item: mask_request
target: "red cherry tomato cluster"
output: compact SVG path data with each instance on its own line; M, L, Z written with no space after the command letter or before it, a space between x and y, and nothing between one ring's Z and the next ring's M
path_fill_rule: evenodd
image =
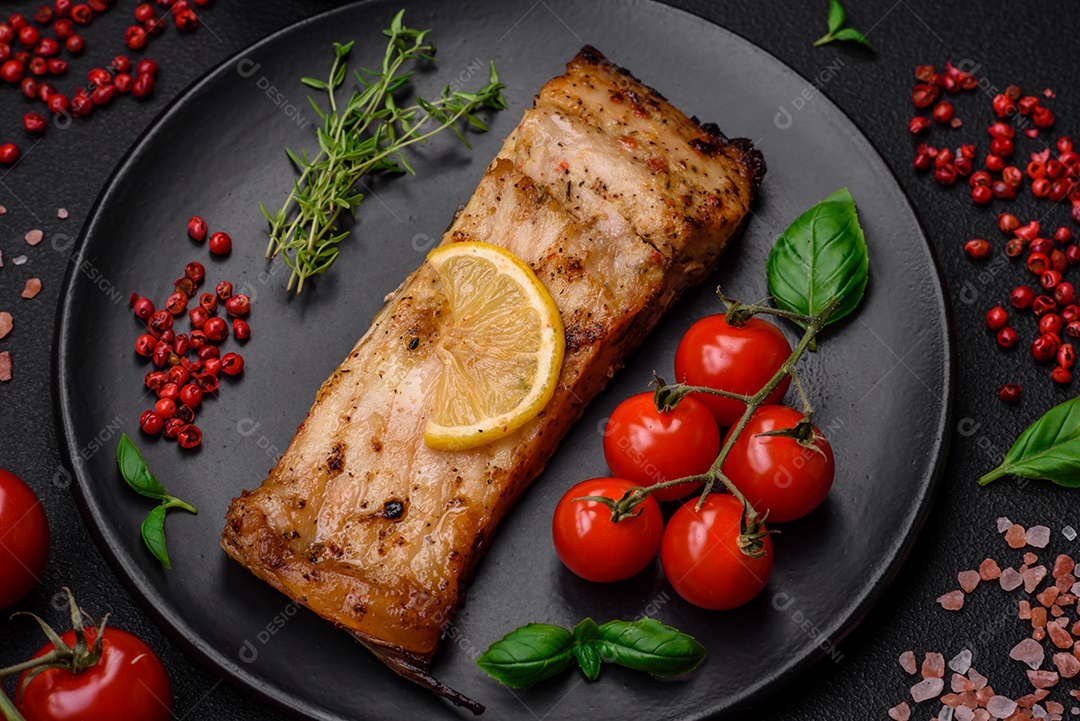
M31 17L16 13L0 23L0 80L18 86L26 97L42 101L53 115L88 117L96 108L108 105L119 95L131 95L137 98L152 96L158 73L158 64L151 59L134 60L120 54L105 68L93 68L87 74L87 83L76 87L69 93L59 91L51 81L68 73L70 61L59 56L65 51L71 57L82 55L87 45L79 31L115 4L115 0L88 0L84 4L68 0L54 0L53 4L42 4ZM166 28L168 17L180 30L193 30L200 24L192 6L208 6L209 0L156 0L166 13L159 17L153 5L148 2L137 6L134 13L136 24L125 30L125 43L130 50L142 51L151 36L159 35ZM24 117L23 126L29 134L44 133L49 123L41 113L29 112ZM0 164L14 164L21 152L15 142L0 143Z
M206 395L218 391L220 375L237 376L244 370L244 358L236 352L221 353L220 345L229 338L230 322L216 313L221 306L231 320L232 334L240 341L251 337L250 325L243 317L250 313L251 303L247 295L233 293L233 285L227 281L218 282L214 293L202 292L196 300L196 292L206 279L205 267L195 260L185 266L184 275L174 281L174 291L166 300L163 308L156 309L152 301L135 293L131 293L130 304L136 317L146 323L146 329L135 341L137 355L150 359L155 367L147 372L143 383L159 396L153 407L143 412L139 422L144 433L153 436L162 433L167 439L175 439L182 448L194 448L202 442L202 432L194 423L196 411ZM205 236L206 222L196 216L189 221L188 231L193 238L197 235ZM175 324L186 313L191 326L190 333L178 333ZM187 308L194 299L198 304Z
M700 483L687 483L653 491L637 508L637 514L614 523L610 506L595 498L621 499L632 489L708 473L721 449L720 427L735 425L747 408L742 402L704 393L690 394L669 411L658 411L651 393L630 397L616 408L605 426L604 453L614 478L597 478L580 483L567 492L556 507L553 520L553 539L557 555L572 572L588 580L605 582L626 579L645 569L659 553L665 574L675 590L689 602L707 609L734 608L752 599L767 584L773 564L773 551L767 528L745 529L743 504L731 494L712 493L698 509ZM725 458L722 470L757 512L774 522L792 521L811 512L826 498L835 477L835 463L829 442L806 422L803 413L779 404L788 379L753 415ZM720 314L698 321L684 336L675 355L676 378L681 383L751 396L761 389L791 355L790 345L776 325L756 318L737 328ZM657 501L674 501L695 494L674 512L665 529ZM756 541L756 553L747 556L742 545Z

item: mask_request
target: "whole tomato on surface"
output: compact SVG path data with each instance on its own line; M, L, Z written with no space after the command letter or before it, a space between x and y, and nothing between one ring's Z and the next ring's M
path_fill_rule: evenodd
M742 527L744 508L739 500L728 494L713 493L708 496L700 510L696 509L697 499L691 499L681 506L670 519L663 535L661 550L661 559L665 575L677 593L687 601L702 608L713 610L731 609L747 603L761 591L769 580L773 566L773 546L765 527L748 529L744 535ZM754 555L744 553L744 547Z
M169 721L172 716L172 690L167 674L158 656L138 637L117 628L106 627L102 632L99 660L75 674L67 668L51 668L36 674L17 696L17 706L27 721ZM98 628L84 627L86 641L92 648L97 638ZM75 647L77 642L75 630L61 634L61 638L68 646ZM36 653L35 660L55 650L54 646L50 643ZM31 671L26 671L20 680L20 687Z
M704 317L691 326L680 341L675 358L676 382L716 389L750 396L760 391L791 354L792 349L787 339L776 325L758 318L750 318L741 328L730 325L723 314ZM736 423L746 409L746 404L736 400L708 394L701 393L690 396L706 406L713 414L720 426L728 427ZM790 377L786 377L766 399L766 403L780 403L790 384Z
M9 608L26 596L36 583L46 565L50 542L49 525L43 508L35 492L18 477L8 471L0 469L0 610Z
M606 426L603 444L605 459L614 476L627 479L643 487L688 476L706 473L716 459L720 446L720 433L714 417L703 404L690 397L684 398L674 409L663 412L657 410L653 393L643 393L624 400L610 416ZM659 501L670 501L682 498L701 487L701 483L679 485L653 492L652 496Z
M773 522L785 522L806 516L823 501L831 489L835 475L835 460L829 443L816 427L803 425L808 437L802 441L791 437L760 434L795 428L804 421L803 413L783 405L764 405L757 410L732 448L723 465L723 471L756 510Z
M615 523L611 519L612 510L602 502L590 500L574 500L583 497L603 497L617 501L629 490L639 484L621 478L597 478L581 482L570 489L557 504L553 518L552 532L555 549L563 563L575 574L589 581L608 582L626 579L642 571L656 557L663 533L663 518L656 500L649 495L639 506L640 513Z

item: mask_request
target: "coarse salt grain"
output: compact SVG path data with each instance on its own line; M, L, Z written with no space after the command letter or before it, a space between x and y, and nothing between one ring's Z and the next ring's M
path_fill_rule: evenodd
M57 217L61 219L66 219L70 216L66 208L59 208L57 211Z
M6 312L0 312L0 339L6 337L13 327L13 319L10 313Z
M1010 591L1014 590L1022 585L1024 580L1020 573L1010 567L1002 571L999 581L1001 588L1006 591Z
M968 678L974 683L977 689L982 689L987 685L988 681L987 677L983 675L973 668L970 668L967 673Z
M1061 554L1056 557L1054 565L1052 569L1052 577L1057 580L1068 574L1071 574L1075 568L1075 561L1069 556L1065 554Z
M1017 708L1016 702L1004 696L995 695L987 702L986 707L987 712L994 718L1003 719L1013 714Z
M27 261L27 256L21 255L12 259L12 263L17 266L24 265Z
M974 683L959 673L954 673L951 678L950 687L953 692L957 694L960 694L966 691L974 691L975 689Z
M938 697L944 689L944 682L942 678L930 677L923 680L911 687L910 692L915 703L920 703L927 700Z
M1006 517L999 517L997 520L997 528L999 533L1003 533L1009 529L1013 524L1011 520Z
M968 570L966 571L958 572L958 580L963 591L970 594L976 587L980 581L980 577L978 571Z
M910 718L910 707L906 702L902 702L888 710L888 716L895 721L908 721Z
M986 581L992 580L1000 578L1001 571L996 561L992 559L986 559L979 565L979 572L981 580Z
M965 706L960 706L955 709L954 716L954 721L973 721L975 714L973 710Z
M1023 526L1014 523L1005 533L1005 539L1010 548L1017 549L1022 548L1026 543L1026 532Z
M28 245L35 246L41 242L43 238L43 232L39 229L32 229L26 233L24 237L25 241Z
M1072 678L1080 672L1080 661L1071 653L1065 653L1063 652L1053 655L1053 662L1059 673L1062 678Z
M1077 531L1072 527L1067 525L1062 530L1062 534L1067 540L1072 541L1076 539L1077 535Z
M3 256L1 251L0 253L0 268L4 267L3 266Z
M965 674L971 667L973 656L972 652L968 649L964 649L948 662L948 667L958 674Z
M1036 525L1027 530L1026 535L1026 540L1027 544L1037 548L1045 548L1049 543L1051 535L1051 531L1047 526L1041 525Z
M3 215L7 213L7 210L5 206L1 205L0 206L0 215Z
M37 278L31 278L26 281L24 288L21 294L24 299L33 299L41 290L42 286L41 281Z
M938 715L938 721L953 721L954 711L952 707L947 706L943 706Z
M1026 569L1021 572L1026 592L1031 594L1038 585L1045 577L1047 572L1045 567L1041 565Z
M941 605L943 609L951 611L958 611L962 609L964 605L964 593L959 590L955 590L939 597L935 600Z
M0 382L6 382L11 380L12 376L12 360L10 352L4 351L0 353Z
M923 678L944 678L945 663L943 655L939 653L929 652L926 653L922 664L921 671Z
M1010 658L1026 663L1032 670L1039 669L1045 658L1045 652L1041 644L1030 638L1021 641L1012 648L1009 654Z
M913 652L909 650L903 652L898 659L901 667L910 675L915 675L918 669L916 660Z
M1059 676L1057 672L1046 670L1028 670L1027 675L1032 685L1038 689L1048 689L1056 685L1059 680Z

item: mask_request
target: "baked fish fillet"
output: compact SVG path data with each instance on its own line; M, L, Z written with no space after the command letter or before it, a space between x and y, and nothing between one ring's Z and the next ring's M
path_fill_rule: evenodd
M228 554L279 590L351 633L395 671L479 713L484 707L439 683L428 674L430 661L463 596L464 583L490 543L498 523L547 464L567 430L682 292L714 272L720 253L745 218L766 165L748 140L727 140L714 125L699 124L588 46L567 64L567 73L547 82L486 172L472 197L444 235L442 242L483 241L506 247L531 266L559 306L566 334L566 353L558 390L540 415L513 434L487 446L462 452L436 451L424 445L423 434L441 365L435 351L447 308L437 273L426 262L400 285L346 359L319 390L310 413L264 484L232 501L221 543Z

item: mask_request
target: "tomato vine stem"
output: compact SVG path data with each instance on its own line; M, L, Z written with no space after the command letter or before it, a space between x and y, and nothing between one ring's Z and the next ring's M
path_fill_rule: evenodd
M25 721L25 718L19 712L7 695L4 688L0 685L0 712L6 721Z
M707 393L743 402L747 407L727 437L718 455L707 472L632 489L617 501L599 498L589 499L607 503L612 512L612 521L616 522L636 515L635 509L644 499L655 491L690 483L702 483L703 487L697 505L698 510L718 484L742 503L745 509L740 537L740 547L749 557L761 554L761 540L768 531L763 531L764 515L758 513L734 484L721 470L733 447L754 414L786 377L791 376L801 401L805 418L809 421L813 410L805 388L794 369L802 355L814 345L817 336L839 304L839 298L831 298L816 315L806 316L785 311L761 303L743 304L724 295L718 288L717 294L727 307L728 322L734 325L743 324L755 314L767 314L785 318L805 326L802 337L789 356L760 390L749 396L710 388L677 383L668 385L657 375L653 381L656 385L655 398L657 409L663 412L673 409L683 398L692 393Z

